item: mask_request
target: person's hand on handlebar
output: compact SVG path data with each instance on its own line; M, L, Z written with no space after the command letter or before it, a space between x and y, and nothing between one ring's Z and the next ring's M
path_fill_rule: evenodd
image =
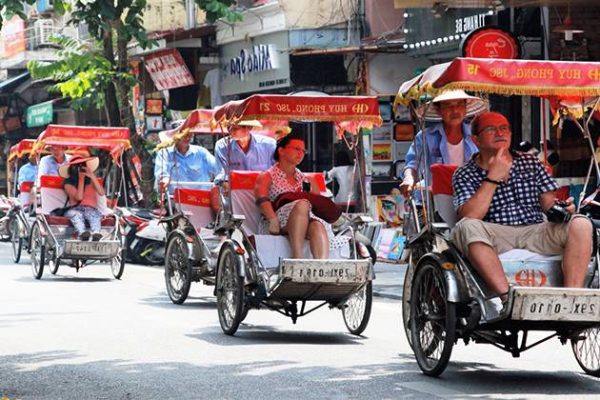
M416 178L416 173L412 168L408 168L404 170L404 175L403 180L399 187L401 194L407 199L412 193L414 191Z

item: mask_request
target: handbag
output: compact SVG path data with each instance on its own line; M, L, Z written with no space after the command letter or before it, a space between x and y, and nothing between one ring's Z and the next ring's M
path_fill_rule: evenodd
M309 192L287 192L279 195L273 203L274 210L277 210L284 205L297 200L304 199L308 200L312 206L312 212L318 217L329 223L332 223L338 220L342 213L342 209L333 202L330 198L317 194Z
M50 212L50 215L54 216L58 216L63 217L67 211L79 205L80 203L81 202L77 202L75 205L71 206L67 206L68 200L69 199L67 199L64 206L55 209Z

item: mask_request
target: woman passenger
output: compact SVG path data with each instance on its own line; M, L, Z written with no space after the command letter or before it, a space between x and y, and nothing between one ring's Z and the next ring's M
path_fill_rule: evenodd
M87 241L91 237L93 241L98 241L102 239L101 228L102 213L98 210L97 199L98 196L103 196L105 192L94 172L98 168L99 161L97 157L84 157L76 155L72 157L67 164L59 168L59 175L65 178L64 187L68 197L68 206L72 207L65 213L65 217L70 219L78 235L80 240ZM90 231L86 227L86 220L89 225Z
M314 259L328 259L330 247L336 247L344 243L332 235L331 226L311 212L311 203L305 199L296 200L282 206L278 210L274 210L272 203L280 194L290 192L301 192L303 188L303 183L310 184L310 191L314 193L320 193L316 180L307 178L297 167L303 160L305 153L305 143L299 135L290 134L278 140L274 156L276 163L271 168L259 175L255 189L256 203L260 208L264 218L260 227L261 233L280 234L287 234L291 246L293 258L303 258L304 240L309 238L311 252Z

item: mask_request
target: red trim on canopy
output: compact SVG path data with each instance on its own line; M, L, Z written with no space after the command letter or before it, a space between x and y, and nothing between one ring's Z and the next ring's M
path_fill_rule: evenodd
M460 89L478 92L512 95L557 96L574 96L579 97L600 96L600 62L552 61L500 59L457 58L450 62L430 67L420 75L402 84L396 98L396 102L405 104L411 100L418 100L421 95L435 95L441 91Z
M11 147L10 150L8 160L10 162L17 158L20 158L32 152L35 139L24 139L19 142Z
M48 125L45 131L40 134L34 145L34 151L38 152L48 145L60 145L70 147L93 148L103 149L108 151L116 158L124 151L131 148L129 129L120 127L102 127L82 126Z
M217 123L228 125L234 124L241 120L278 121L287 124L288 121L328 121L345 124L344 129L355 133L362 128L370 128L374 125L378 126L382 124L377 97L355 96L297 96L275 95L253 95L244 100L229 102L222 106L215 109L214 117Z

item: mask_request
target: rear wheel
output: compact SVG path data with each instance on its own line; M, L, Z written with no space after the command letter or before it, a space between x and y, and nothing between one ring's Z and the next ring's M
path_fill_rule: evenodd
M433 262L425 262L417 267L412 287L410 307L410 332L413 350L415 354L418 365L425 374L431 376L438 376L445 370L450 358L455 338L456 316L455 304L448 302L446 282L439 266Z
M53 256L51 257L48 263L49 270L51 274L56 275L56 274L58 271L60 264L60 258L55 256Z
M20 235L20 230L18 218L17 216L13 216L9 223L9 229L11 236L12 251L13 255L13 260L15 263L19 263L21 256L23 244L23 239Z
M43 237L42 237L39 225L36 221L32 227L31 236L31 257L32 269L33 275L35 279L40 279L43 273L45 258L45 254L46 250Z
M218 263L217 290L217 306L220 324L224 333L228 335L234 335L244 317L244 279L238 273L240 267L240 258L231 244L225 244L222 248Z
M120 279L122 276L124 271L126 254L125 256L126 249L122 248L119 252L117 256L111 259L111 271L115 279Z
M175 232L170 237L167 246L165 258L165 281L168 294L171 300L175 304L182 304L186 299L189 293L192 275L192 266L188 257L188 248L185 236L179 232Z
M407 268L406 273L404 277L402 297L402 320L405 333L408 342L412 349L412 338L410 332L410 305L412 281L414 274L414 266L412 263L412 259L410 259Z
M589 328L579 333L580 338L571 340L573 352L578 363L583 370L588 374L596 377L600 377L600 328Z
M360 335L366 328L370 319L372 304L372 283L370 280L365 286L347 299L342 308L342 312L345 324L349 332L355 335Z

